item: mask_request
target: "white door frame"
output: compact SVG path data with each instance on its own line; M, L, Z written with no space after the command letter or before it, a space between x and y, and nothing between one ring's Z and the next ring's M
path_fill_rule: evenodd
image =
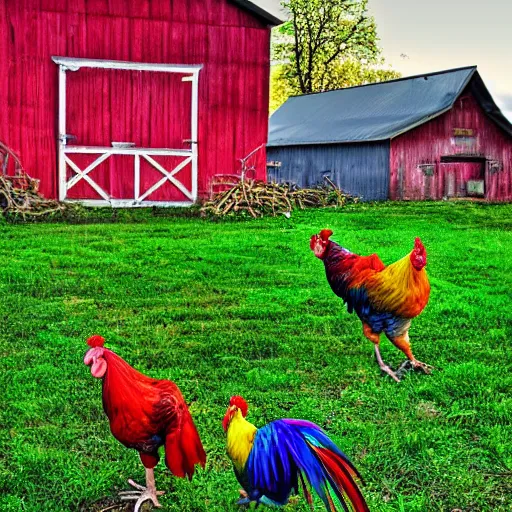
M92 206L133 207L154 206L190 206L197 200L198 136L198 84L201 65L182 65L151 63L60 57L51 57L59 67L59 111L58 115L59 147L58 163L59 175L59 201L76 202ZM93 68L131 70L175 73L184 75L182 82L191 82L192 89L191 104L191 149L120 147L105 147L68 145L66 130L66 71L76 71L82 67ZM134 155L134 197L129 199L114 199L95 182L90 178L89 173L112 155ZM149 201L145 199L166 182L170 182L185 195L187 201ZM140 161L141 157L164 176L146 191L140 192ZM87 182L99 195L102 199L69 199L67 191L82 179ZM185 158L173 169L167 170L154 160L153 156L175 156ZM97 154L98 158L81 170L71 158L71 154ZM190 191L181 183L175 175L190 163L192 178ZM74 176L67 180L67 166L75 172Z

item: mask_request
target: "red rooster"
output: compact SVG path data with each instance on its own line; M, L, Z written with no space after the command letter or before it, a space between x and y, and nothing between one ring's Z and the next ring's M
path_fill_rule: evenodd
M104 347L104 338L96 335L89 338L86 343L91 347L84 356L84 363L91 368L91 374L102 381L102 397L104 410L109 419L111 432L115 438L127 447L138 450L146 472L146 487L137 484L131 480L127 480L136 490L119 493L124 500L136 500L134 512L138 512L142 503L150 499L156 507L160 507L157 497L165 493L156 490L154 474L154 468L159 460L158 450L160 446L165 446L165 464L175 476L192 478L196 464L205 465L206 456L194 423L179 388L171 381L153 379L138 372L112 351Z
M431 367L417 360L412 353L408 332L412 319L420 314L428 302L430 291L430 286L425 268L427 261L426 251L420 239L416 238L413 250L406 257L386 267L377 255L360 256L349 251L329 239L333 232L327 229L311 237L310 246L316 256L324 262L327 279L334 293L345 300L349 314L355 311L362 322L364 335L374 343L376 356L380 368L398 382L400 373L409 365L430 374ZM383 362L379 351L380 336L383 331L393 344L407 356L407 361L395 372Z

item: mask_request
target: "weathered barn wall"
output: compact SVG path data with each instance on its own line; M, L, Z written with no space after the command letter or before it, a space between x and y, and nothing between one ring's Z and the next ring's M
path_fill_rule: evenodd
M429 122L391 140L390 169L390 199L440 199L448 195L466 195L465 184L468 178L485 177L485 199L492 201L512 201L512 139L507 135L488 118L468 88L456 101L452 109ZM434 164L434 168L429 168L427 164ZM461 161L456 162L457 158L449 157L459 157Z
M335 144L271 147L267 147L267 161L281 161L281 167L268 167L268 180L292 182L302 187L310 186L323 182L323 176L327 175L343 190L351 194L361 196L363 200L384 200L388 198L389 182L389 141L384 142L353 144Z
M17 152L30 175L41 180L41 192L50 197L57 197L57 84L58 68L50 58L54 56L181 64L204 64L199 80L199 191L205 193L212 174L235 172L239 167L237 160L267 140L269 60L269 28L253 16L225 0L4 0L0 0L0 60L3 70L0 74L0 139ZM97 73L93 79L92 71L80 70L69 81L78 81L70 96L70 116L82 117L82 143L88 137L100 144L110 145L110 140L142 139L149 144L180 144L186 134L181 123L175 123L174 118L183 118L187 98L174 103L161 97L172 78L157 77L144 81L126 73ZM122 163L117 159L118 169L112 167L103 179L117 180L116 193L122 196L131 192L123 189ZM260 151L257 164L260 179L265 177L265 151Z

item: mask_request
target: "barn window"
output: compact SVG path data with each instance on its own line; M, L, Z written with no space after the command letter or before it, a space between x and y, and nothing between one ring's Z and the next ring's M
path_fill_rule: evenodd
M500 161L494 160L492 160L488 162L488 169L490 174L493 174L500 171L502 168L502 164Z
M279 161L267 161L266 165L267 167L267 181L271 183L276 183L279 181L280 175L281 162Z
M435 164L433 163L430 163L426 164L422 164L418 165L418 170L422 172L425 176L433 176L435 172Z

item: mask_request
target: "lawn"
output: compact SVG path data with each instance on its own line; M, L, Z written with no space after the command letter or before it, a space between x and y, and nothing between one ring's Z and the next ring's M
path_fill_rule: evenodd
M312 210L285 217L251 221L212 221L164 213L121 211L113 223L97 222L82 224L0 224L0 348L1 356L0 511L93 511L108 506L129 477L143 482L144 471L136 452L125 448L112 437L101 404L101 385L83 364L86 337L95 333L104 335L108 346L145 374L174 380L185 394L208 455L206 470L199 470L192 482L174 479L160 462L156 472L157 486L168 493L162 498L163 511L237 511L238 486L225 452L225 439L221 424L230 395L241 394L250 403L249 418L256 426L281 417L305 418L321 425L357 465L366 482L364 492L372 511L512 511L512 306L512 206L463 203L356 205L342 211ZM410 252L415 236L421 236L428 252L428 271L433 290L425 312L413 322L410 333L416 357L436 367L433 375L408 374L399 385L379 372L371 343L362 336L360 321L348 313L326 283L323 266L309 249L309 236L325 226L334 230L333 239L361 255L376 252L388 264ZM404 358L388 341L382 341L383 360L396 367ZM287 507L286 511L309 511L303 499Z

